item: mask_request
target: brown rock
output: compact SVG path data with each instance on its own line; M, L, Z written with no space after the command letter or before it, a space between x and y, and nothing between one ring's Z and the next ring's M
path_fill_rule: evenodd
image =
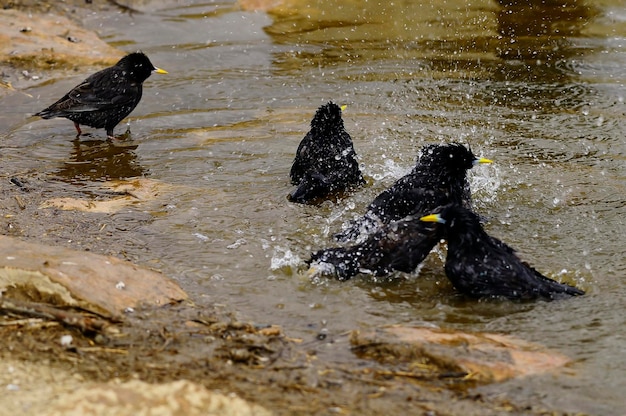
M546 372L565 365L569 362L569 358L557 352L551 351L540 345L505 335L489 333L471 333L419 327L392 326L361 334L359 331L353 331L351 339L353 348L359 355L387 362L408 362L435 368L440 372L466 374L466 378L485 383L502 381L511 378Z
M9 296L13 292L31 300L66 306L76 306L105 316L118 317L128 308L135 308L141 306L159 306L186 299L187 295L175 282L158 272L146 269L117 258L72 250L56 246L47 246L24 242L8 237L0 236L0 292L8 291Z
M123 208L142 202L145 202L161 198L169 194L176 188L172 185L162 182L144 178L136 178L128 180L121 180L109 181L102 184L103 188L119 194L119 196L104 200L65 197L48 199L41 204L39 208L55 208L65 210L71 210L87 212L92 212L109 213L116 212Z
M103 66L113 65L122 56L124 52L110 46L99 38L95 33L82 28L63 16L31 14L16 10L1 10L0 15L0 62L17 66L30 70L37 69L73 69L84 65Z

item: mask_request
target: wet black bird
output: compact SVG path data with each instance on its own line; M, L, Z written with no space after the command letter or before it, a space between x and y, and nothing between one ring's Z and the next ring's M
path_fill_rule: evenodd
M311 267L310 274L318 274L331 275L340 280L347 280L360 273L382 276L395 271L410 273L423 261L432 249L441 239L443 229L436 224L428 224L415 218L407 218L407 219L387 224L368 236L367 240L355 245L347 247L338 247L321 250L313 254L308 262Z
M104 69L90 76L84 81L70 91L59 100L47 108L35 114L45 119L63 117L73 121L78 135L82 134L80 124L96 128L105 128L109 138L114 138L113 129L118 123L132 112L139 102L142 96L142 83L153 73L166 74L167 72L154 66L144 53L136 52L125 56L113 66Z
M298 187L288 195L290 201L300 203L310 203L336 192L343 191L350 187L363 184L364 180L360 170L350 135L345 130L340 107L331 101L319 108L311 122L311 128L300 143L290 173L291 182Z
M544 276L518 257L513 249L501 241L488 235L481 226L478 215L463 207L456 205L447 205L438 213L421 217L420 221L442 223L448 246L445 268L446 275L458 291L471 297L502 297L510 299L531 300L540 298L550 300L566 296L582 296L585 292L575 287L555 281Z
M335 236L338 241L344 242L357 239L361 234L368 234L383 224L399 220L410 215L418 217L429 213L439 206L451 203L471 207L471 194L466 172L475 165L481 163L493 163L488 159L476 157L471 150L459 143L426 145L423 149L416 165L411 172L398 180L389 188L378 195L368 207L365 215L350 224L348 228Z

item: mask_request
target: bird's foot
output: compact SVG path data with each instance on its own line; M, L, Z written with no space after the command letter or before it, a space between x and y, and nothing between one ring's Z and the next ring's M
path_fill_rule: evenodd
M131 138L131 134L130 130L127 130L125 133L117 136L112 133L107 133L107 138L112 141L122 141L127 140Z

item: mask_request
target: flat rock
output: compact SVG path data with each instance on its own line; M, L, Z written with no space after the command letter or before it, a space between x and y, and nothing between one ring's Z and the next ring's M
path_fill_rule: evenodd
M94 33L79 26L64 16L45 14L28 13L17 10L1 10L0 15L0 62L8 63L31 70L36 68L43 69L72 69L87 65L109 66L114 64L124 53L103 41Z
M186 299L187 295L175 282L162 274L113 257L73 250L57 246L48 246L24 242L10 237L0 236L0 292L7 292L8 298L13 294L40 302L46 302L54 305L79 307L109 317L119 317L129 308L136 308L142 306L160 306Z
M212 392L197 384L184 380L160 384L151 384L136 380L123 383L108 383L94 384L60 396L50 404L45 414L50 416L59 415L67 416L76 415L106 415L129 416L139 415L188 416L200 415L207 416L270 416L272 413L259 405L249 403L239 397Z
M482 383L499 382L512 378L547 372L563 366L570 362L569 358L557 352L551 351L541 345L529 342L510 336L492 333L473 333L421 327L391 326L364 333L353 331L351 341L354 351L361 356L387 362L405 362L429 366L443 373L455 373L466 374L468 378Z
M96 213L112 213L141 202L151 201L156 199L163 198L171 193L176 187L166 183L145 178L136 178L128 180L120 180L110 181L103 183L102 188L115 193L119 195L109 199L79 198L64 197L48 199L40 204L40 208L55 208L65 210L71 210Z

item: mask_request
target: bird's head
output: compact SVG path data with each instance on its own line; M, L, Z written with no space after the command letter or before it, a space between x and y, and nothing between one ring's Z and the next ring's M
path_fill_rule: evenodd
M439 208L433 213L419 218L420 221L441 224L448 230L453 230L459 227L467 229L473 229L476 227L480 227L480 220L479 216L467 208L457 204L449 204Z
M430 164L435 164L450 172L464 172L470 169L477 164L493 163L490 159L476 157L469 148L459 143L452 143L450 144L441 144L429 145L424 148L421 154L421 160Z
M131 53L122 58L116 65L128 73L130 77L136 81L141 82L145 81L152 73L167 74L168 72L162 69L155 67L144 53L139 51L137 52Z
M333 102L329 102L319 108L311 122L311 126L312 130L323 131L340 128L343 128L342 112L342 108Z

